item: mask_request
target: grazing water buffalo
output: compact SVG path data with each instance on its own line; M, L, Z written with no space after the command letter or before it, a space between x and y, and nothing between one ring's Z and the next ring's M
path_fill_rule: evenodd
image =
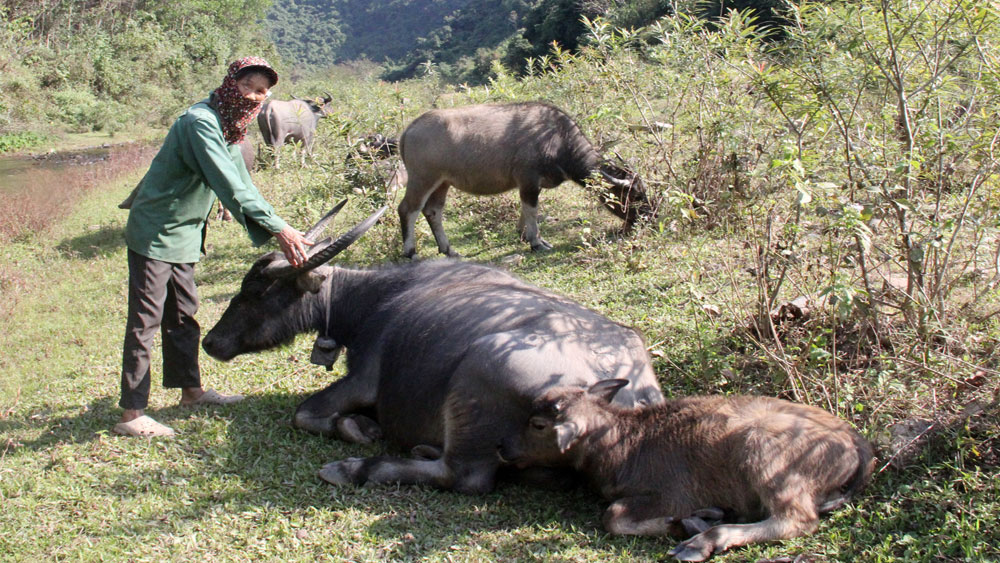
M640 217L651 215L652 210L639 177L602 159L574 121L558 108L540 103L520 103L505 105L477 105L458 108L432 110L415 119L404 131L400 139L400 152L408 174L406 193L398 208L402 231L404 257L415 255L414 223L421 211L431 227L440 253L455 256L442 227L442 212L450 186L475 195L490 195L518 189L521 201L520 234L534 251L552 248L539 234L537 222L538 197L542 188L552 188L569 179L581 185L595 172L611 185L603 204L625 221L626 230Z
M376 133L367 136L362 139L352 153L348 155L348 158L355 157L373 160L379 160L388 158L398 153L398 140L394 138L386 138L384 135Z
M505 438L497 451L501 459L515 464L569 465L586 474L606 499L612 501L603 518L605 529L614 534L661 535L695 535L671 551L680 560L699 561L734 546L798 536L815 531L819 514L838 508L865 485L871 474L873 463L872 446L845 422L821 409L772 398L747 396L682 398L659 405L628 409L608 403L626 380L605 380L592 385L589 390L562 388L549 390L534 403L533 413L521 433ZM711 527L704 519L722 520L730 521L764 520L749 524L724 524Z
M301 165L305 164L306 155L311 156L312 146L318 121L330 113L332 97L327 92L324 98L316 101L300 99L294 96L291 101L273 100L265 102L257 118L258 125L265 143L274 150L274 167L279 169L279 159L280 149L287 140L297 141L303 143L303 150L301 156Z
M255 164L255 147L253 142L246 138L240 143L240 149L242 157L248 172L252 172Z
M255 159L255 148L253 142L246 138L239 143L240 152L248 173L252 173ZM218 205L216 220L231 221L232 219L231 213L224 207L220 201Z
M340 345L347 348L347 375L300 403L292 420L295 427L361 444L382 437L423 457L419 459L384 457L345 460L325 465L319 476L335 484L385 483L424 484L470 493L491 491L500 464L495 450L502 437L518 431L527 420L533 400L554 385L584 387L603 379L622 378L630 382L615 399L624 406L659 403L663 400L640 334L572 301L527 284L493 267L449 260L415 262L372 270L359 270L323 265L373 224L378 213L336 241L316 245L305 266L293 269L278 251L263 256L253 265L222 317L203 340L204 351L221 360L287 343L300 333L317 330L328 349Z

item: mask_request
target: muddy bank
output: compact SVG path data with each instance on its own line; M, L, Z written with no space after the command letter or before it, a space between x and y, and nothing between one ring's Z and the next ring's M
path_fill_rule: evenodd
M87 166L106 162L109 157L112 145L103 145L78 150L58 152L54 151L35 155L20 155L0 157L0 193L10 193L18 190L29 189L33 185L33 181L40 173L65 171L67 173L76 173L68 167L79 166Z
M148 166L158 148L158 144L143 142L96 146L83 149L28 155L0 157L0 196L3 200L0 210L0 238L18 237L30 232L42 231L55 220L66 213L84 193L111 182L123 175Z

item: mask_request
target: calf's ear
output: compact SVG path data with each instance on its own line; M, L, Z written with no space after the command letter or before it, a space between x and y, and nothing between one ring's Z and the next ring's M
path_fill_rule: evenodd
M588 390L589 394L594 395L606 402L610 402L618 391L630 382L626 379L610 379L597 382L590 386Z
M581 433L580 428L573 422L565 422L554 427L557 437L557 444L561 453L564 453L579 440Z

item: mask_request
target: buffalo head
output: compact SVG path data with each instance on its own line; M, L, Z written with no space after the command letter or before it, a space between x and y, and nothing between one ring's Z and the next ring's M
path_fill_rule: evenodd
M336 239L328 238L313 246L305 263L299 267L293 267L279 251L270 252L258 259L244 278L239 292L232 300L220 319L203 339L202 347L212 357L222 360L229 360L240 354L268 349L293 340L296 334L313 329L316 317L313 310L317 302L316 296L333 269L325 264L364 234L380 217L387 208L383 207L346 233ZM345 199L305 233L306 238L314 241L345 203Z
M314 115L315 114L319 119L333 114L332 107L332 102L333 98L328 92L324 92L324 96L313 99L306 99L291 95L292 99L297 100L307 105Z
M641 178L636 172L614 164L609 161L604 161L599 165L598 174L610 186L601 195L601 199L604 206L617 216L624 220L624 230L629 231L639 219L648 220L655 218L656 212L647 195L644 183Z

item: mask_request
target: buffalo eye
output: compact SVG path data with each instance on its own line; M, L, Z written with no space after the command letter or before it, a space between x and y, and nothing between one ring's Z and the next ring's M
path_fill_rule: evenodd
M544 430L548 428L548 424L546 420L538 417L535 417L530 420L530 426L535 430L540 430L538 431Z

